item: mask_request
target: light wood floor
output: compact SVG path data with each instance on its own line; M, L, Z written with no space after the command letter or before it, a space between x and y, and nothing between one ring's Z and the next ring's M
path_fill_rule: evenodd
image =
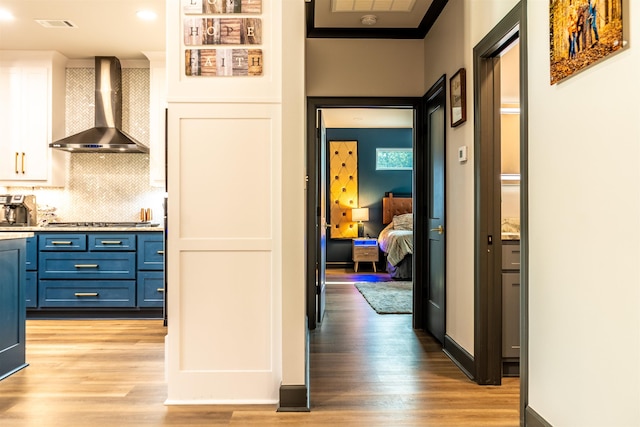
M341 284L328 287L328 310L322 327L311 332L311 383L312 409L311 413L278 413L275 406L163 406L167 388L163 380L165 330L160 320L29 320L27 327L27 355L29 367L0 382L0 427L142 426L286 425L299 426L482 426L518 426L518 378L507 378L501 387L477 386L466 378L442 352L436 342L427 334L411 329L411 315L377 315L352 285Z

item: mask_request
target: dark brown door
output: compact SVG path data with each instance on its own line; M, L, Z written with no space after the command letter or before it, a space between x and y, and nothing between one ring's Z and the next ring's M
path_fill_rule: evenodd
M422 308L415 326L427 330L443 344L446 331L446 298L445 227L445 153L446 99L445 95L446 79L443 75L423 98L421 125L422 135L419 142L421 146L417 153L417 160L422 166L417 180L416 197L416 214L421 224L418 228L415 238L421 239L421 243L416 242L418 249L415 260L416 276L416 287L420 288L417 293L420 300L415 302Z

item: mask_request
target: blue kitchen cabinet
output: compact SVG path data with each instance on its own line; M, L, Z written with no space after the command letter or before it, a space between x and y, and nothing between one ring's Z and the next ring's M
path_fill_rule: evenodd
M26 308L36 308L38 303L37 296L37 290L38 286L37 277L37 266L38 244L37 236L26 239L26 269L25 296Z
M24 293L26 270L26 244L25 239L0 240L0 379L5 377L27 366L25 362L25 297Z
M142 233L138 235L138 249L137 253L138 259L137 290L138 306L143 307L162 307L164 302L165 289L164 270L164 244L163 233Z
M31 255L33 270L27 272L27 283L31 280L34 286L27 285L29 294L27 301L31 314L36 315L35 311L59 310L86 308L114 309L161 308L164 302L164 246L163 231L128 232L99 230L95 232L38 232L33 241L35 249Z
M40 233L39 238L40 251L38 261L38 307L43 308L116 308L136 306L136 235L132 233L63 233L58 234Z
M138 270L164 270L164 242L162 233L145 233L138 235L138 245L137 249L138 263Z

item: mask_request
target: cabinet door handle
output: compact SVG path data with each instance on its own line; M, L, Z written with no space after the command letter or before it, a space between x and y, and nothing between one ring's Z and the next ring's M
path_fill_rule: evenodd
M511 346L513 350L514 349L520 349L520 345L515 345L517 346Z
M22 153L21 166L22 174L25 174L25 159L26 155L23 151Z
M160 293L164 292L165 289L163 288L157 288L157 292L161 292Z
M19 153L17 152L15 152L15 160L14 164L15 168L15 173L18 174L19 174L18 161L19 157Z
M74 295L77 297L97 297L99 294L96 292L76 292Z
M77 268L98 268L98 264L75 264L74 267Z
M70 241L52 241L51 244L54 245L70 245L73 243Z
M158 250L157 253L158 255L162 255L164 254L164 250Z
M122 243L122 241L101 241L101 244L106 245L121 245Z

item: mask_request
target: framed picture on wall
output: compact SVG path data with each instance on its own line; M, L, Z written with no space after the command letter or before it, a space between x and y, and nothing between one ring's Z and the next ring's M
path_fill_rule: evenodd
M466 121L466 72L464 68L460 68L450 79L450 106L451 126L454 127L458 126Z
M579 0L550 0L549 7L550 61L550 84L553 85L602 60L624 47L623 24L623 0Z

